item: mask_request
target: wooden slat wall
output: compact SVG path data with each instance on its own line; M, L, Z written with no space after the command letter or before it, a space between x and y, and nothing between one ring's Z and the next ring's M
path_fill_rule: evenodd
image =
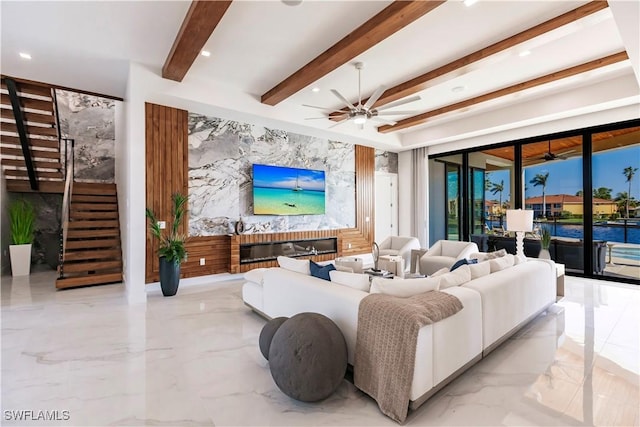
M224 236L190 237L187 242L188 259L182 266L181 277L193 277L226 272L239 273L253 268L275 266L275 261L245 265L239 265L239 243L259 242L334 237L338 238L338 253L334 255L318 255L311 258L318 261L328 260L338 256L370 252L374 237L374 186L375 156L373 148L355 145L356 194L356 228L344 229L244 235L230 237ZM146 171L147 207L151 207L161 220L171 218L171 194L178 191L188 194L188 143L187 139L188 111L147 103L146 107ZM158 281L158 259L156 251L157 244L147 232L146 259L146 283ZM183 226L184 234L188 231L188 218ZM205 258L205 266L200 265L200 258Z
M342 244L341 255L353 255L371 252L371 246L374 241L375 207L375 190L374 186L375 172L375 151L373 148L357 145L356 144L355 149L356 195L356 227L353 229L342 229L340 233Z
M169 220L171 216L171 195L176 192L187 193L187 172L185 166L187 162L187 130L186 123L187 111L153 104L145 103L146 145L146 206L153 210L159 220L167 221L167 230L172 226ZM146 282L158 281L158 264L157 249L158 243L147 230L146 253ZM185 221L180 231L186 234L187 226Z

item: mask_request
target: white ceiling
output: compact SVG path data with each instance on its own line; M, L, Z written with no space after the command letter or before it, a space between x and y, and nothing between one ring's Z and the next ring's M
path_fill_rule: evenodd
M390 1L303 1L299 6L288 6L279 1L251 1L235 0L205 46L211 57L197 57L184 82L206 81L225 86L240 94L249 94L254 104L243 107L247 113L270 115L322 131L334 124L328 120L303 120L307 117L317 117L322 114L301 104L311 104L334 109L342 106L328 89L336 89L351 100L357 99L357 75L352 63L362 60L366 65L362 73L362 96L368 96L381 84L390 87L445 64L587 3L583 1L480 1L468 8L459 0L451 0L286 100L268 110L259 101L260 96L390 4ZM117 96L125 97L130 61L146 65L159 73L189 6L190 1L71 1L2 1L0 5L1 23L1 67L4 74ZM425 112L624 50L625 45L610 9L606 9L459 71L455 76L440 79L420 94L421 100L398 109ZM387 144L405 139L418 146L415 135L435 124L540 98L549 93L589 87L590 81L597 82L633 73L631 60L614 65L456 112L423 125L385 136L377 134L372 127L361 132L350 122L331 129L332 137L342 134ZM29 52L34 59L26 61L19 58L18 52ZM531 55L519 57L522 50L531 50ZM465 87L463 92L452 92L455 86ZM315 85L321 89L317 94L310 91Z

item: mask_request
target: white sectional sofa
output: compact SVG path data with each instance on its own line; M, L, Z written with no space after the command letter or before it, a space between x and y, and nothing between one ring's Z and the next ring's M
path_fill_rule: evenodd
M459 286L451 287L441 290L459 298L465 308L454 315L420 329L417 343L414 374L410 396L410 407L415 409L437 391L492 350L510 335L555 301L556 278L555 263L547 260L530 259L526 262L469 281ZM349 364L354 364L359 304L369 293L300 273L280 268L271 268L252 272L243 286L243 299L245 304L264 317L271 318L282 316L289 317L302 312L316 312L331 318L342 331L347 344Z

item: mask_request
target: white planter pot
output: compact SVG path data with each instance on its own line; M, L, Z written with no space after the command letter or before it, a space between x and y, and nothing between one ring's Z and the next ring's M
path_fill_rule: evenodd
M551 260L550 252L546 249L541 249L539 254L538 257L540 259L546 259Z
M31 250L32 244L24 244L20 245L9 245L11 266L12 272L12 276L24 276L30 274L31 254Z

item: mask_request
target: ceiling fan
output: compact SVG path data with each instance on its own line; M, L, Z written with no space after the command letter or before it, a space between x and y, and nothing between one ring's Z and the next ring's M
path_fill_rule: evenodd
M331 128L351 120L354 124L358 125L360 129L364 129L364 124L369 120L382 124L395 125L395 121L382 118L379 116L387 116L413 114L419 113L416 111L385 111L392 108L420 100L420 96L414 96L387 104L376 108L372 108L376 101L382 96L387 87L380 85L366 102L362 105L361 86L361 71L364 67L364 63L358 62L354 64L358 72L358 104L354 105L350 102L339 92L335 89L331 89L332 93L345 105L347 109L332 110L324 107L320 107L304 104L302 106L324 110L328 116L308 118L305 120L324 119L336 119L339 121L330 127Z
M548 143L548 152L544 153L543 157L541 159L545 161L560 160L565 160L568 158L567 155L574 152L576 150L570 150L566 152L558 154L553 153L551 150L551 140L549 140Z

